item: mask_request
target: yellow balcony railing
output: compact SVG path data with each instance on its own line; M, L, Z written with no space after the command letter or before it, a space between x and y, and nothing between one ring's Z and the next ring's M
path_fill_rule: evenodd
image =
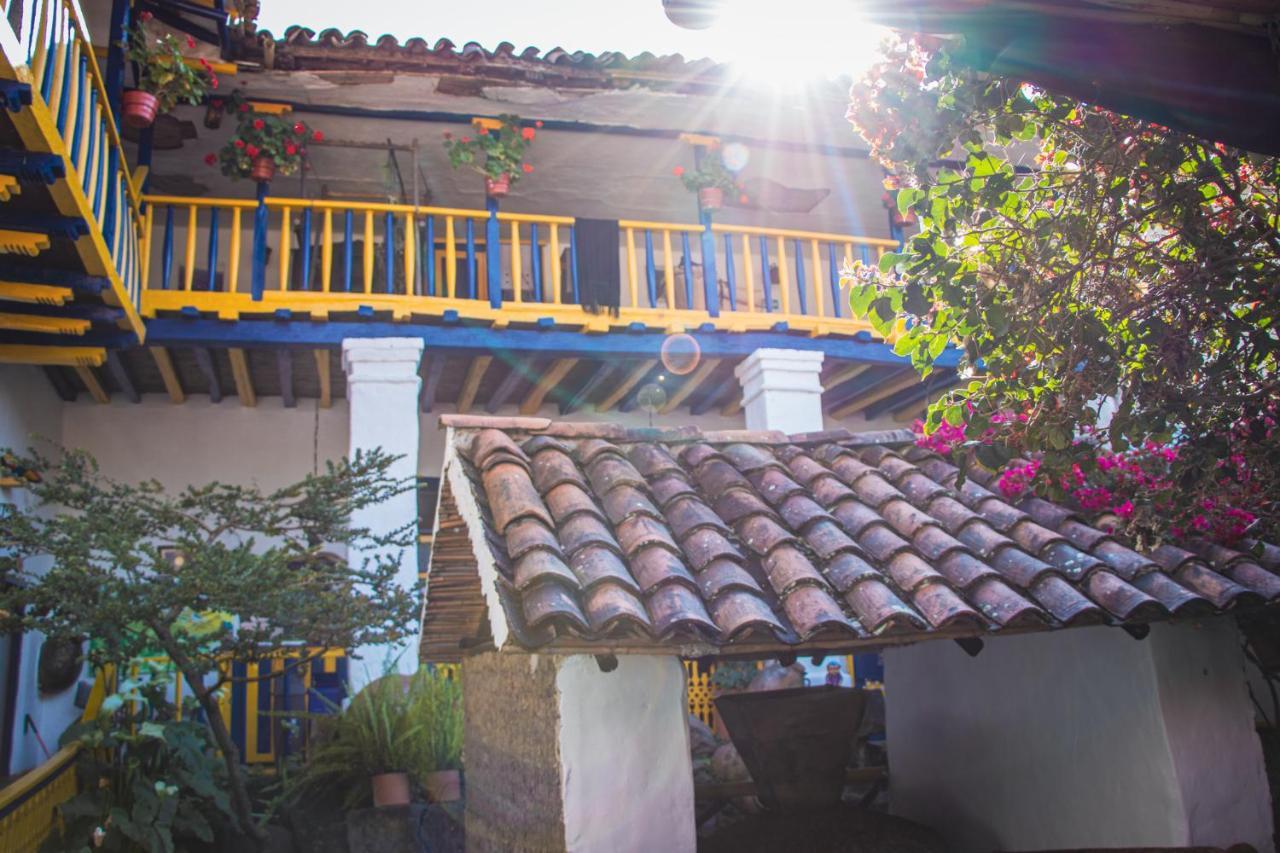
M0 10L0 77L30 86L30 105L9 104L11 119L27 151L53 154L60 159L62 176L48 188L62 216L86 223L84 231L69 232L86 273L107 278L111 285L109 299L124 308L127 325L141 337L144 333L137 310L142 288L140 241L142 224L139 193L133 183L101 73L76 0L2 0Z
M78 793L75 769L75 760L79 750L79 744L71 744L58 751L40 766L23 775L0 791L0 848L8 853L35 853L58 824L57 807Z
M590 332L635 325L670 330L710 326L736 332L784 327L819 334L853 334L870 329L864 321L853 319L839 285L842 266L856 259L873 264L895 241L839 234L753 227L620 220L617 249L622 281L618 316L584 310L585 293L577 274L578 230L575 218L422 206L269 197L264 201L147 196L143 263L145 317L191 308L227 319L288 309L322 317L360 311L389 312L396 320L453 316L500 325L549 319Z

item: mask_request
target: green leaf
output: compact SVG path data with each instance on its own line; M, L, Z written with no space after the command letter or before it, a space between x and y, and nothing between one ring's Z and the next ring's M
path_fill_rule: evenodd
M855 317L866 317L869 307L877 292L875 285L870 283L863 283L851 287L849 297L851 311Z
M925 191L921 189L913 187L908 187L899 190L897 198L897 207L900 214L906 215L911 208L919 201L925 197Z
M893 252L887 252L880 257L878 264L879 271L886 274L892 272L896 265L902 261L906 256L905 254Z
M960 426L964 424L964 420L965 410L963 405L959 404L954 404L946 407L943 417L946 422L953 426Z
M166 735L166 725L152 721L148 721L141 724L138 728L138 732L141 736L153 738L164 739Z

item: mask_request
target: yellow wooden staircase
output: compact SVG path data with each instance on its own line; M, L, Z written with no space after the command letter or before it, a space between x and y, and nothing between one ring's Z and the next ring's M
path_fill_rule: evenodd
M83 367L103 364L108 349L136 345L144 338L144 328L138 312L141 288L140 197L129 171L103 80L76 0L0 1L0 217L0 361Z

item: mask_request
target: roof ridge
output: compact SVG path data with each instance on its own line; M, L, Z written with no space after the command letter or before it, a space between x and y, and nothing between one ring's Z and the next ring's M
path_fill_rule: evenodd
M774 430L704 430L695 426L665 427L630 427L608 422L555 421L546 417L470 415L464 414L444 414L439 417L440 426L463 430L496 429L502 431L518 431L567 438L597 438L618 441L662 441L672 443L705 442L715 444L745 443L771 445L837 443L848 446L899 445L913 443L915 434L905 429L872 431L856 433L844 428L814 432L790 434Z

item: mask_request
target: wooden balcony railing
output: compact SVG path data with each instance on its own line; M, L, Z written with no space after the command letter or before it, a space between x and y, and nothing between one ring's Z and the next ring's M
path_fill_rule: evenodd
M70 744L57 752L42 764L0 790L0 848L11 853L35 853L58 825L57 807L75 795L78 789L74 762L79 751L79 744Z
M150 196L146 198L143 315L194 309L227 319L285 309L324 316L347 313L390 312L394 319L454 317L503 324L546 321L593 331L632 326L671 329L710 326L735 331L783 328L819 334L854 334L870 327L852 318L840 288L840 268L855 259L873 263L895 241L836 234L755 227L620 220L618 248L622 283L619 316L587 313L577 275L578 230L575 218L478 210L269 197L263 201Z
M88 274L107 277L135 332L144 333L137 314L142 286L140 243L141 221L139 194L132 181L118 130L112 115L106 88L76 0L0 0L0 40L6 77L31 85L31 104L21 109L11 103L11 116L28 151L53 153L63 161L63 177L49 188L63 213L85 220L89 233L76 235L76 247Z

